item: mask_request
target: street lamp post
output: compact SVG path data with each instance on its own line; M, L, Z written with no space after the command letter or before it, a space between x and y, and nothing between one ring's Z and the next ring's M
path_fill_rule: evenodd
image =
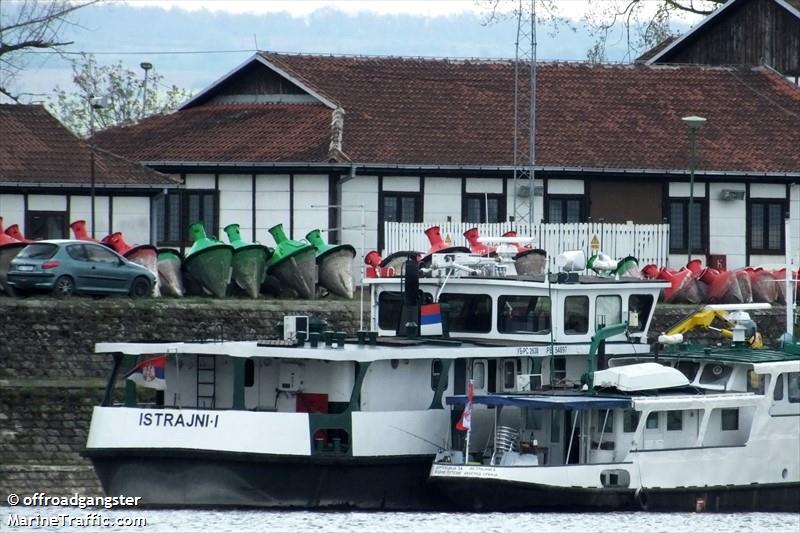
M687 263L692 261L693 212L694 188L694 177L696 166L696 145L697 133L701 126L706 122L705 118L698 116L688 116L681 119L687 125L689 132L690 154L690 181L689 200L687 218Z
M94 132L95 110L104 108L108 105L108 101L107 97L90 97L89 103L90 105L90 192L91 198L90 202L91 224L91 237L96 239L95 232L96 225L95 200L96 178L95 173L95 147Z
M143 62L139 65L144 71L143 93L142 98L142 109L140 118L144 118L146 115L147 93L147 85L148 73L153 67L152 63L147 62Z

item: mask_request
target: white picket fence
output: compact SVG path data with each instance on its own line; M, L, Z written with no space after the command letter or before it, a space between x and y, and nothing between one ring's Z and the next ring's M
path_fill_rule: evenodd
M595 237L599 240L601 251L616 259L630 255L637 258L640 266L651 263L661 266L668 266L669 244L669 224L632 224L588 223L523 225L512 222L481 224L444 222L440 223L418 223L384 222L385 245L384 256L398 251L411 250L425 252L431 247L424 230L438 224L443 238L454 246L469 246L463 233L469 229L478 226L480 236L499 236L514 229L519 237L533 237L534 247L546 250L551 269L556 270L555 257L565 250L583 250L587 258L592 255L591 243Z

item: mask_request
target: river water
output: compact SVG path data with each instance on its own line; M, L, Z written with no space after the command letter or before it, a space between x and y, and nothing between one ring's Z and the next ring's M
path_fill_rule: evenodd
M119 510L41 509L0 507L0 531L104 531L155 533L192 531L211 532L239 531L246 532L306 532L335 531L372 532L383 531L408 533L417 532L532 532L536 531L571 532L684 532L688 533L709 532L719 533L730 532L800 533L800 513L741 513L737 514L651 513L487 513L483 514L433 513L329 512L239 510ZM47 518L65 514L75 519L72 526L28 526L21 523L22 517L35 520L37 515ZM109 521L110 527L78 525L77 519L87 519L91 523L103 519ZM145 519L146 526L123 526L131 519Z

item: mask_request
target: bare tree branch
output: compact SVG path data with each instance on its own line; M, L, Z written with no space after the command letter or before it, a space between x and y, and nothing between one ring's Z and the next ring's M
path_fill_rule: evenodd
M30 52L35 50L50 49L58 53L65 46L74 42L59 38L66 25L73 24L68 18L77 10L98 2L100 0L53 0L49 1L27 0L12 3L1 0L2 6L0 10L0 78L2 85L1 95L18 102L20 93L13 87L16 76L28 66L31 57Z

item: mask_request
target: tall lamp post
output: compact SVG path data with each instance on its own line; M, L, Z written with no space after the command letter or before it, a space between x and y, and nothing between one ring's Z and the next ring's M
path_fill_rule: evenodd
M687 263L692 261L693 214L694 186L694 177L696 166L696 142L698 130L706 122L705 118L698 116L688 116L681 119L687 125L689 133L690 153L690 181L689 200L687 218Z
M95 110L102 109L108 106L108 97L90 97L89 101L90 107L90 186L91 204L90 208L91 216L91 234L92 238L96 238L95 231L96 226L95 205L95 190L96 186L95 165L95 141L94 136Z
M153 67L152 63L147 62L143 62L139 65L144 71L143 91L142 100L142 110L140 118L144 118L147 114L146 112L147 96L147 87L148 73Z

